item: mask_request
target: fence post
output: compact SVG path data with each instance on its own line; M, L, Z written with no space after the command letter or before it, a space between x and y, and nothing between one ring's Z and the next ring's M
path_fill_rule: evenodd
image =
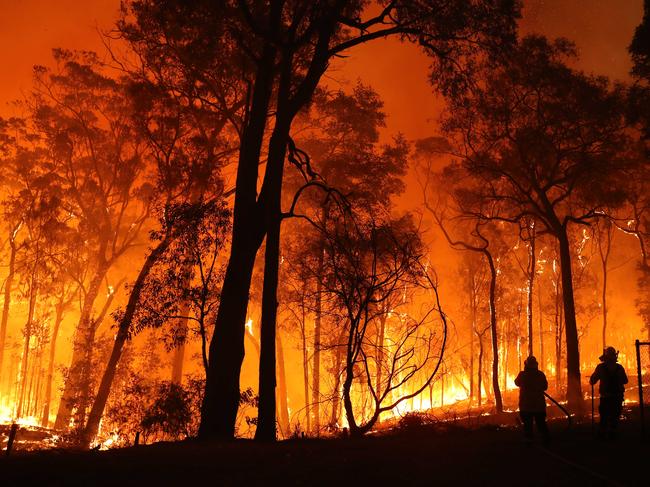
M642 435L645 435L644 405L643 400L643 392L642 373L640 353L640 342L637 338L635 341L637 368L638 391L639 395L639 406L641 426L641 431Z
M7 458L10 455L17 432L18 428L18 424L14 423L11 426L6 449L6 454Z

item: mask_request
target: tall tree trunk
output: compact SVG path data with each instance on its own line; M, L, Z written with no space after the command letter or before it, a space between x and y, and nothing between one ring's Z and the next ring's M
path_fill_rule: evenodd
M562 318L561 297L559 287L556 287L555 306L555 349L556 379L556 388L559 392L561 389L561 381L562 359L562 344L563 340L562 337L563 333L562 324L563 316Z
M476 392L474 388L474 333L476 333L476 299L474 289L475 289L474 282L474 276L470 270L469 287L469 299L470 297L469 305L471 322L469 336L469 405L471 406Z
M144 263L132 288L126 308L120 321L109 360L101 380L98 391L89 414L83 433L82 441L84 446L89 446L97 434L106 403L109 396L111 387L124 346L129 336L132 321L138 305L145 281L154 265L167 248L171 242L171 232L168 232L165 236L150 253Z
M44 427L48 427L49 423L50 410L52 397L52 388L57 341L61 323L63 319L64 299L65 292L59 300L59 301L55 306L55 319L50 342L50 346L48 368L45 387L46 387L44 403L41 421L41 425Z
M542 301L542 293L541 286L538 286L538 318L539 340L539 363L542 369L543 369L545 365L544 346L543 318Z
M36 281L35 270L33 270L30 280L30 288L29 301L28 316L25 328L24 339L24 344L21 362L21 373L20 390L17 409L17 417L22 418L28 373L29 357L29 346L32 333L32 326L35 308L36 296L37 292L36 287L37 286Z
M567 398L569 409L577 414L581 414L584 410L584 401L582 396L578 336L573 287L570 249L569 240L565 225L558 236L560 251L560 258L562 281L562 291L564 310L567 362Z
M261 350L259 368L259 394L258 421L255 435L255 439L261 441L276 441L276 358L275 354L277 302L277 292L279 264L280 221L277 221L268 228L265 252L265 261L260 342Z
M338 425L340 417L340 400L342 396L340 389L341 384L340 380L342 371L341 369L342 365L344 349L342 343L345 338L345 329L342 327L335 346L334 369L334 380L333 395L332 408L330 420L330 424L332 428L336 427Z
M4 352L6 345L6 336L9 312L11 303L11 294L15 274L16 246L15 238L20 226L16 226L12 231L9 238L10 252L8 272L5 282L4 291L4 299L2 315L0 323L0 391L2 391L4 367L3 369Z
M322 283L324 263L324 248L321 241L317 265L315 307L314 333L313 344L312 386L311 413L313 416L313 429L312 433L316 436L320 436L320 362L321 340L322 299Z
M320 403L321 399L320 390L321 333L322 325L322 283L324 276L325 245L323 239L319 238L317 267L316 272L315 320L314 325L313 353L312 382L312 390L311 411L313 415L313 433L316 437L320 435ZM320 210L321 225L325 228L327 227L327 220L329 213L327 206L323 204Z
M279 405L278 416L278 420L281 432L284 438L288 438L290 433L290 425L288 407L288 396L285 365L284 352L282 343L281 334L277 333L276 337L277 343L278 371L278 401Z
M479 344L478 369L477 385L478 403L479 409L482 405L482 388L483 364L484 348L483 343L482 334L478 334Z
M492 358L492 388L494 393L495 405L497 413L503 413L503 406L499 383L499 364L498 335L496 309L496 271L491 253L487 250L483 252L488 261L490 272L489 299L491 336L493 357Z
M382 391L383 369L382 369L384 358L384 352L385 332L388 308L385 304L384 308L379 320L379 324L377 346L377 361L376 384L375 391L377 396L381 396Z
M310 425L309 389L309 360L307 346L306 327L304 299L304 287L303 292L301 306L301 328L302 350L303 374L304 397L306 421L305 429L307 432L311 432Z
M101 258L84 298L80 317L73 342L73 354L59 405L55 422L55 429L65 429L69 427L73 409L78 405L75 398L84 379L83 375L88 372L81 369L88 368L84 362L87 357L87 352L86 348L91 339L94 327L91 318L93 307L103 280L109 268L109 263Z
M244 355L245 324L252 274L256 255L265 233L264 223L256 202L259 162L273 84L276 49L267 42L258 67L248 119L242 135L237 171L231 245L231 251L222 287L221 298L209 351L209 368L206 377L206 386L201 412L199 437L203 439L213 438L230 439L234 437L236 417L240 398L239 378Z
M528 280L527 311L528 333L528 356L534 356L533 339L533 299L534 285L536 266L536 238L535 227L533 223L530 241L528 268Z
M469 285L470 309L471 328L470 333L470 407L475 396L474 367L474 337L477 332L477 311L475 274L471 267L468 269L469 275L468 283ZM479 383L479 390L480 388L480 381Z
M259 395L258 418L255 439L262 441L276 441L276 358L275 354L277 311L278 305L277 296L279 273L281 223L281 202L283 173L290 127L292 118L289 114L281 112L280 108L276 118L276 124L269 145L269 152L264 185L261 191L260 200L264 205L265 221L267 231L265 251L260 345L261 349L259 372ZM280 84L280 98L287 101L289 90L288 81L282 77ZM290 64L283 69L291 69L291 60L284 61Z
M605 222L605 232L604 237L599 225L597 226L598 236L598 240L597 242L601 264L603 279L601 298L602 302L602 346L604 350L607 345L607 318L608 314L607 299L608 269L608 264L612 242L612 225L608 218Z

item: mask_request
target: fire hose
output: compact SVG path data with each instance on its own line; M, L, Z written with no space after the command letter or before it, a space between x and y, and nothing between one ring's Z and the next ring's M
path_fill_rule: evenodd
M545 392L544 391L544 396L550 400L553 403L566 415L568 422L568 428L571 428L572 424L572 418L570 413L557 401L551 396Z

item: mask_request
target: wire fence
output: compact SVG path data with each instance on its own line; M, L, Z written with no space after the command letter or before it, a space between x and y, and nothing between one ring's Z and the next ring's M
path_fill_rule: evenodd
M639 406L639 413L640 427L642 434L645 434L646 428L646 420L648 405L650 401L650 342L643 342L637 339L635 342L636 362L635 380L630 380L630 383L636 383Z

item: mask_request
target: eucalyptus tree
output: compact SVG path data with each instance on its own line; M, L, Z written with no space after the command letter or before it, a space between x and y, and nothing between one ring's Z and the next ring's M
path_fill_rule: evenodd
M523 39L502 62L484 64L476 83L449 98L449 110L444 124L446 132L455 139L460 166L471 176L463 193L469 208L475 205L477 217L517 223L523 220L535 221L540 231L552 235L559 246L567 353L567 396L573 411L582 411L579 352L569 229L571 225L589 225L596 217L623 202L627 162L620 152L627 142L624 132L623 88L611 85L606 78L590 76L573 70L565 63L575 55L572 45L565 40L549 41L542 37L530 36Z
M73 354L55 424L57 428L68 428L74 411L77 425L83 424L90 399L90 376L96 325L92 316L93 308L108 270L130 249L136 244L141 230L149 218L150 186L145 175L148 169L141 159L143 144L128 116L130 108L125 84L109 76L94 53L54 50L54 68L35 67L35 88L27 103L30 130L39 138L63 189L62 209L75 220L71 224L88 249L90 273L84 287L84 298L73 345Z
M152 40L143 44L148 60L165 57L169 52L182 77L184 86L195 85L201 89L218 86L213 95L225 85L243 87L237 93L244 98L243 116L237 119L240 147L237 169L230 258L225 274L221 301L210 346L210 363L199 436L228 438L234 435L237 408L240 399L239 378L244 352L245 325L251 276L256 255L265 237L265 289L263 293L260 412L257 436L261 439L275 439L275 331L283 172L292 122L300 110L310 102L320 80L332 59L357 45L394 35L421 45L432 57L435 70L434 78L450 73L479 51L492 50L513 39L520 4L513 0L453 1L430 0L423 2L381 1L379 12L368 14L366 1L278 1L267 4L242 0L215 2L203 0L189 4L178 0L133 0L126 4L121 30L130 38ZM188 54L191 48L209 55L198 60ZM258 179L263 159L266 163L258 193ZM226 69L218 71L213 68L224 64ZM225 79L234 79L234 84L222 83Z

